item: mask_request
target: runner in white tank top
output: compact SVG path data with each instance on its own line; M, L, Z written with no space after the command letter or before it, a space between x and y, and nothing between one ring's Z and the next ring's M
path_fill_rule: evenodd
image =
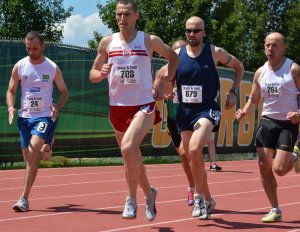
M134 106L152 102L154 101L152 93L152 84L153 80L152 75L152 71L151 58L148 53L144 43L145 37L143 32L138 31L136 36L133 41L127 44L120 40L120 33L114 33L108 51L108 63L113 63L113 65L108 79L110 88L109 87L110 105L115 106Z
M53 137L57 124L58 113L68 99L69 93L60 70L54 62L44 56L43 52L45 48L45 44L39 32L32 31L27 34L25 38L25 44L28 56L20 60L14 65L7 92L6 98L8 109L9 124L13 123L15 112L16 114L15 103L16 93L20 82L21 88L21 106L19 111L19 115L17 123L19 129L22 152L26 168L26 173L24 183L24 188L19 199L12 209L16 211L25 212L29 210L29 205L28 198L36 177L38 170L38 164L41 159L48 159L52 154ZM59 91L60 95L56 105L54 107L52 98L53 88L53 81Z
M287 112L297 112L299 107L297 99L297 95L298 91L291 73L291 68L293 61L287 58L280 69L276 71L270 70L269 66L269 62L266 62L262 68L261 74L258 80L258 83L261 89L260 93L263 100L263 107L262 116L264 115L277 120L287 120Z
M279 205L277 193L277 183L275 175L282 176L286 175L293 167L300 167L299 154L293 152L294 147L299 131L299 103L297 93L300 89L300 66L284 56L286 48L285 37L276 31L266 36L264 45L267 62L255 72L252 88L249 99L244 107L236 112L235 117L238 121L248 114L254 113L256 107L262 97L263 103L263 108L262 115L255 140L256 148L259 158L258 162L260 171L261 181L271 206L270 212L260 220L267 223L282 221L282 213Z
M90 73L90 78L91 82L96 83L101 81L107 77L109 82L110 110L110 118L125 164L125 169L128 192L122 217L128 219L136 218L137 206L136 200L137 196L137 186L140 185L145 195L146 203L146 210L145 212L147 220L151 221L155 219L156 213L155 203L157 192L155 188L150 186L142 160L141 151L139 145L157 120L157 113L155 106L154 98L151 93L152 91L152 72L151 63L152 55L154 51L169 61L168 72L164 81L169 81L175 74L178 63L178 58L175 52L162 41L159 37L136 31L136 22L139 17L138 7L134 0L118 0L116 6L116 19L120 32L103 38L100 42L98 48L98 53ZM154 95L156 99L162 99L164 96L164 90L161 86L154 90Z
M53 103L53 99L52 95L53 91L53 84L57 68L56 64L47 58L40 64L35 64L31 63L29 57L25 57L17 63L18 69L18 74L21 84L21 90L22 94L21 99L21 107L19 111L19 116L24 118L41 117L51 117L51 111L50 107Z

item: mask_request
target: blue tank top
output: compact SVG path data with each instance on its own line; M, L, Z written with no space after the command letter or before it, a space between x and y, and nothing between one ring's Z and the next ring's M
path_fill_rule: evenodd
M187 53L186 46L181 47L179 54L179 65L177 69L176 76L176 80L178 91L178 99L180 103L181 107L185 108L196 109L205 109L210 108L217 105L217 98L219 94L220 88L220 83L219 78L214 61L213 60L210 45L206 43L201 53L198 57L194 58L190 57ZM200 96L195 96L197 95L202 95ZM194 96L190 96L194 94Z

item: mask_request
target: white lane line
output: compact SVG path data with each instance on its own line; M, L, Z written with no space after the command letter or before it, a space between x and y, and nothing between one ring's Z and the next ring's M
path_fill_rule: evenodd
M54 178L59 177L76 176L95 175L109 174L120 173L124 173L123 167L121 166L120 165L121 170L111 171L103 171L99 170L99 172L76 173L66 174L62 174L50 175L52 174L46 175L38 175L38 178ZM158 165L154 166L158 168L154 169L147 169L150 165L146 165L146 167L147 171L147 172L166 171L171 171L182 170L182 167L170 168L170 166L165 166L169 168L163 168L163 166ZM222 167L224 171L220 173L224 174L228 174L232 172L231 170L226 170L226 168L229 168L236 167L236 165L225 166L223 165ZM0 178L0 181L5 180L16 180L20 179L23 180L24 176L19 176L21 177L6 177ZM259 168L257 168L253 170L239 170L242 172L257 172ZM250 165L239 165L239 167L247 167ZM43 172L47 169L39 169L39 172ZM217 174L217 172L213 172L210 174ZM22 173L26 170L22 169ZM69 169L70 171L74 171L70 168ZM58 168L53 168L54 170ZM16 170L14 171L18 171L20 170ZM6 172L6 169L5 171L2 172ZM102 168L100 167L99 167L97 168ZM80 169L78 168L77 168L75 169ZM3 173L1 174L6 174L4 173Z
M43 217L48 216L55 216L74 213L79 212L87 212L101 210L117 209L121 208L121 209L125 206L123 205L118 205L120 206L109 207L90 209L85 209L68 212L54 213L53 213L38 215L23 217L12 218L0 219L0 222L18 220L27 220L27 219ZM215 195L215 197L224 197L238 195L255 193L259 192L263 192L265 190L260 189L259 190L255 190L242 192L236 192L232 193ZM156 204L164 204L168 203L181 202L185 200L186 199L175 199L177 200L164 201L156 202ZM295 185L297 186L284 187L278 188L278 190L285 189L296 188L300 187L300 185ZM281 204L281 207L286 206L292 205L299 204L300 202L295 202L293 203ZM263 209L269 209L270 207L269 205L268 207L260 208ZM238 212L247 212L247 210L242 210L244 211L235 211ZM138 206L144 206L144 204L138 204ZM122 191L117 191L119 192L111 192L114 193L119 193ZM97 193L100 194L108 194L108 192L106 193ZM184 220L190 220L192 219L188 218ZM91 195L89 194L85 194L84 196ZM51 198L43 198L46 199L46 200ZM252 209L248 210L252 212ZM169 188L173 188L174 186L173 187L169 187ZM61 197L56 197L59 198L63 198ZM124 191L122 192L126 192L128 191ZM164 222L164 224L166 223L168 222ZM41 197L39 200L42 199ZM163 187L166 188L168 187ZM220 214L215 214L218 215ZM149 225L151 224L146 224Z
M108 230L102 230L98 232L112 232L128 230L141 228L145 227L149 227L166 224L175 223L179 223L185 221L195 220L199 220L200 219L190 217L192 218L184 218L176 220L165 221L156 223L150 223L152 224L146 223L148 224L143 224L135 226L119 228ZM241 213L246 212L251 212L261 210L269 209L271 207L269 206L265 207L257 208L242 210L234 212L225 213L221 214L213 214L212 217L233 214ZM287 206L300 204L300 202L292 202L294 203L290 203L282 205L280 206L282 207Z

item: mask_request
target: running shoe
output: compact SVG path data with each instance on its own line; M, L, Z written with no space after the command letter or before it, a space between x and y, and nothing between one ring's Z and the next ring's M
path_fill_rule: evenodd
M199 217L201 215L204 208L204 203L203 199L201 195L196 193L195 195L194 193L194 205L192 211L192 217Z
M127 197L126 200L124 210L122 214L122 217L126 219L135 219L137 214L137 206L136 202L133 198L129 197Z
M211 216L212 212L216 205L216 202L214 198L210 198L212 199L209 201L204 201L204 208L201 212L201 215L199 217L200 220L207 220L211 218Z
M188 206L193 206L194 202L194 191L192 190L188 190L187 203Z
M28 200L27 200L23 197L21 197L18 201L13 207L13 211L14 210L17 212L25 212L29 211L29 204Z
M218 166L214 161L212 164L211 162L210 169L212 171L221 171L222 169L222 167Z
M156 204L157 190L153 187L151 187L151 189L152 193L150 198L146 198L145 196L146 204L146 208L145 212L147 220L149 221L153 221L155 218L157 213L156 208L155 202Z
M266 216L262 218L262 222L267 223L279 222L282 221L282 214L280 210L272 209L271 209L269 213L265 215Z
M298 146L294 146L293 154L294 152L294 154L297 158L295 160L294 169L296 173L300 173L300 151Z

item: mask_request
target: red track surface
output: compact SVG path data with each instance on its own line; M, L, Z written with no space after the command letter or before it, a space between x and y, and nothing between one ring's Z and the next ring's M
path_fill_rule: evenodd
M17 213L12 210L12 206L17 200L22 190L24 170L16 170L0 171L0 232L16 231L29 232L70 232L131 231L186 232L201 231L254 231L267 232L280 231L293 232L300 231L300 176L291 171L287 176L278 178L278 190L279 200L283 214L283 222L268 224L261 223L261 217L270 210L270 206L260 183L257 161L228 161L219 163L224 171L216 173L208 171L208 176L211 193L216 197L217 205L211 220L201 221L191 217L191 207L186 206L187 182L180 164L160 165L147 165L147 171L150 183L158 189L157 206L158 214L155 221L149 222L145 219L144 210L144 203L142 191L138 189L138 214L136 220L127 220L120 218L123 208L126 195L126 186L124 176L123 167L118 166L106 167L76 168L46 169L40 169L30 196L30 211L25 213Z

